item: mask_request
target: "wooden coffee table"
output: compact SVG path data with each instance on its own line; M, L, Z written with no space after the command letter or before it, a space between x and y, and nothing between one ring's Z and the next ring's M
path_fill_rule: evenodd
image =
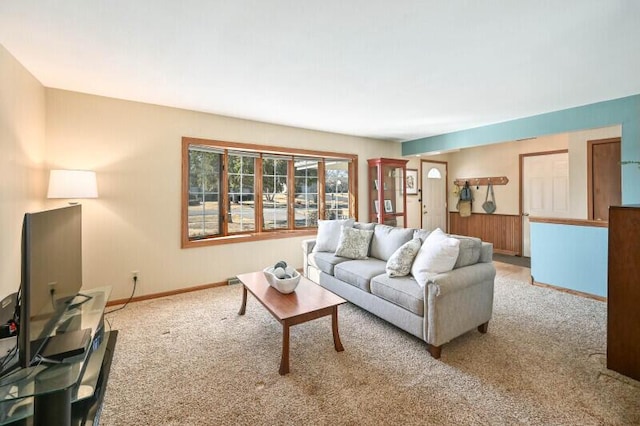
M344 299L303 277L293 293L283 294L270 286L261 270L260 272L242 274L237 276L243 287L242 304L238 315L245 315L248 290L282 325L283 331L282 352L279 373L283 375L289 373L289 327L325 316L331 315L333 336L335 350L339 352L344 350L339 337L338 328L338 305L345 303Z

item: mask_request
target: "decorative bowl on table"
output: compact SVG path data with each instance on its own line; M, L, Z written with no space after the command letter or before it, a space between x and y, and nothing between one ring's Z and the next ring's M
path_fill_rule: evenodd
M263 271L266 278L271 287L284 294L288 294L293 292L299 283L301 276L299 272L291 268L282 268L266 267Z

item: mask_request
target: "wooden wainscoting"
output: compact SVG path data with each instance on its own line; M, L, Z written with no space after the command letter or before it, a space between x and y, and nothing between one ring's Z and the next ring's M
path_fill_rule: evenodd
M475 213L468 217L461 217L458 212L449 212L449 232L452 234L464 235L478 237L484 241L493 243L494 252L503 254L514 255L521 255L521 240L522 236L520 215L512 215Z

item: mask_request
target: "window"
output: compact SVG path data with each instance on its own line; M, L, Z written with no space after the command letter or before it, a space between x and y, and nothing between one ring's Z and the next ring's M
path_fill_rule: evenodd
M350 217L349 206L349 183L348 162L344 161L330 161L325 164L325 199L326 209L328 213L326 219L344 219Z
M288 171L291 158L282 157L263 157L263 165L262 169L263 183L263 206L262 210L263 216L263 229L289 229L289 222L288 181Z
M183 142L183 193L182 246L187 247L311 234L315 233L319 219L356 218L357 197L354 178L357 174L357 159L356 155L206 140L184 137Z
M437 168L433 167L428 171L427 178L432 179L440 179L442 178L441 173Z
M295 227L317 227L318 213L319 209L318 202L318 172L320 161L316 159L303 159L297 158L294 163L294 175L295 195L294 199L295 219Z
M255 230L255 208L254 199L255 188L254 181L255 162L256 156L252 155L247 155L240 152L228 152L228 167L227 167L229 203L228 208L228 230L230 234L234 233L251 231Z
M219 211L221 158L220 152L203 146L189 148L188 157L188 212L187 230L189 239L198 239L221 235L221 219Z

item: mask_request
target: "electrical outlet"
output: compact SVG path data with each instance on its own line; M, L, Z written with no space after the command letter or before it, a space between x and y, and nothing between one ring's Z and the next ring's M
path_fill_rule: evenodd
M49 290L50 294L51 294L55 293L57 282L49 282L48 285Z
M131 279L135 281L137 281L139 278L139 271L135 270L133 271L131 271Z

